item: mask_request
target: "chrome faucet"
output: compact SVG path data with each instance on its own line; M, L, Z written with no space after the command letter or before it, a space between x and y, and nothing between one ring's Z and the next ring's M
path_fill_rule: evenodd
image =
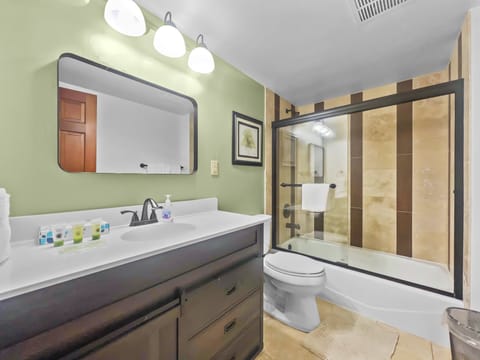
M156 214L156 210L162 209L163 207L159 205L156 201L151 198L147 198L143 204L141 217L139 220L137 211L126 210L122 211L121 210L121 214L129 213L133 213L129 226L137 226L150 224L158 222L158 219ZM149 205L151 209L151 213L149 215Z
M161 206L159 206L157 202L151 198L147 198L144 202L142 210L141 220L139 221L144 222L153 223L158 221L155 211L164 208ZM148 210L149 204L151 208L151 212L149 216Z

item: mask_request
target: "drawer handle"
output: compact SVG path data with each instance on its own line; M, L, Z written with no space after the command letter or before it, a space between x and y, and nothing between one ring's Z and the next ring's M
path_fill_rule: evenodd
M226 297L227 296L229 296L234 293L237 289L237 285L236 284L234 285L230 288L225 290Z
M225 324L224 330L224 334L227 334L229 332L235 327L236 323L236 319L233 320L226 325Z

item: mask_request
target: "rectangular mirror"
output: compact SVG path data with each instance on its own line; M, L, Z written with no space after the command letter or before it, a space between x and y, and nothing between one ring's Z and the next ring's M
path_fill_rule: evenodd
M192 174L197 168L197 105L194 99L72 54L62 54L58 61L58 162L60 167L68 172L125 173L158 174Z

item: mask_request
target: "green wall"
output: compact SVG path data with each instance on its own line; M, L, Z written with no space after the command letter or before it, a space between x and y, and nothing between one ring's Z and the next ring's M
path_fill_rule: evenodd
M157 53L153 48L153 34L160 21L149 14L150 31L142 38L130 38L113 31L103 20L104 0L2 0L0 18L0 187L5 187L11 195L11 216L139 204L148 196L163 201L165 193L171 193L174 201L207 197L219 197L220 209L252 214L263 211L263 167L231 166L231 117L234 110L262 120L264 115L264 90L262 86L217 57L215 72L209 75L196 74L188 69L186 56L180 59L169 59ZM193 97L198 103L199 119L199 158L198 171L193 175L156 175L74 174L64 172L57 166L57 110L56 89L57 85L56 62L61 53L71 52ZM210 159L219 159L220 177L209 176ZM194 47L189 39L187 49Z

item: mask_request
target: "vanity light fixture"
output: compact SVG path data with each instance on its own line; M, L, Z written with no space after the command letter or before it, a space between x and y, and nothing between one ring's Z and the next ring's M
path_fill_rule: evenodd
M105 7L104 14L105 21L115 30L127 36L138 37L144 35L146 31L146 25L144 16L139 6L132 0L108 0Z
M319 134L320 136L328 138L331 138L335 137L335 132L329 127L324 124L323 121L319 121L321 122L317 122L313 127L313 130Z
M203 34L199 34L196 40L196 46L191 52L188 59L188 65L190 68L192 70L199 73L206 74L210 73L214 70L215 66L214 60L212 55L206 46Z
M164 19L164 25L158 28L155 34L154 39L154 46L157 51L161 54L172 58L176 58L180 57L184 55L186 51L185 41L182 35L175 25L172 21L171 16L172 18L171 12L167 12Z

